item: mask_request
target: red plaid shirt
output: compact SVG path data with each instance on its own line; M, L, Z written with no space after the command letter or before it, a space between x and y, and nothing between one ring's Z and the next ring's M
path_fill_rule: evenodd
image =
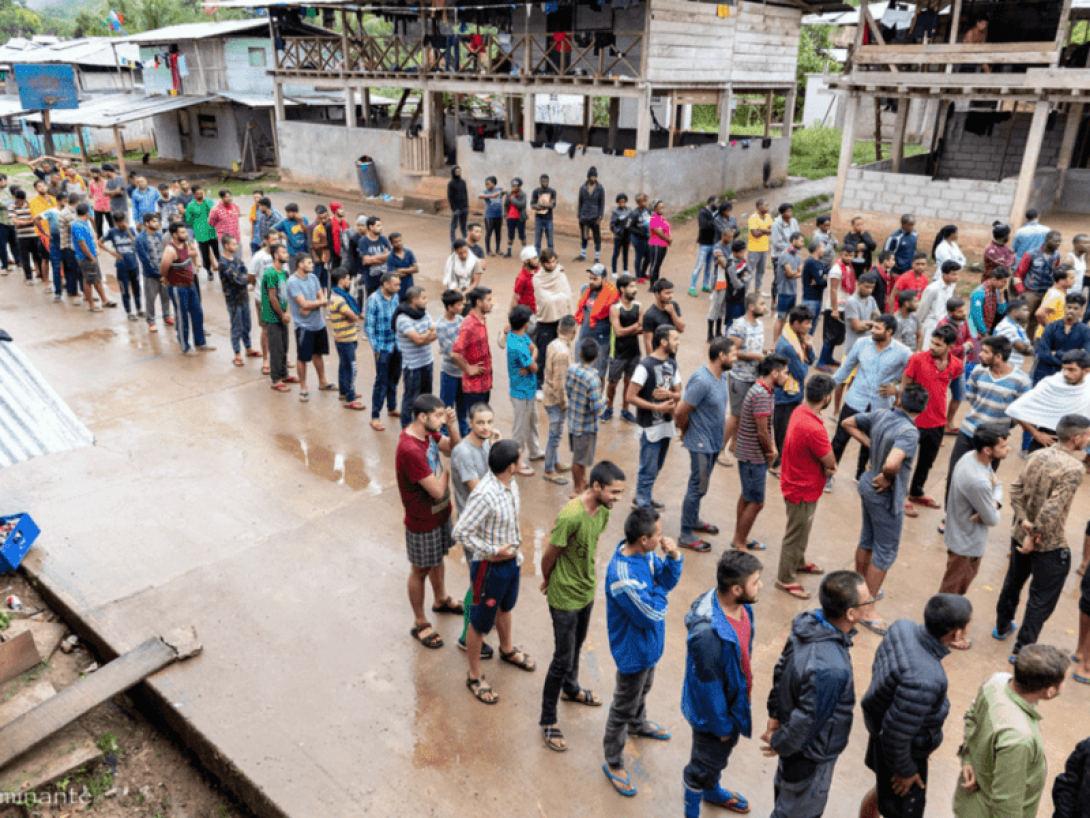
M213 207L209 214L208 222L215 230L218 237L222 239L224 235L230 235L241 241L240 225L240 210L237 204L232 203L229 208L220 203Z
M486 324L471 312L462 323L451 352L461 354L467 363L479 365L482 370L477 376L463 375L463 389L465 393L478 394L488 392L492 389L492 360Z

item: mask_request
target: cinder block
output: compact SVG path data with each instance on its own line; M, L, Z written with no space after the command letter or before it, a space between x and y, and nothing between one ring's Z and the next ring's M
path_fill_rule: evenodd
M964 193L964 198L966 202L977 204L985 203L989 200L990 196L989 192L979 191L969 191Z

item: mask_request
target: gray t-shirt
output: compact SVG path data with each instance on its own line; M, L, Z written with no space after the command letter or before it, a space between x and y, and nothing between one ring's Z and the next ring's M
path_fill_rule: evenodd
M990 528L998 524L1000 518L996 503L1001 503L1003 496L1002 484L996 478L994 487L992 481L994 474L989 466L981 463L971 451L958 461L953 473L946 505L947 517L945 533L945 543L951 552L967 558L978 558L984 555ZM980 522L972 520L973 515L979 515Z
M294 298L300 295L307 301L314 301L318 299L321 287L317 275L312 273L308 275L306 279L301 279L298 275L292 274L287 280L287 292L292 320L297 327L305 330L316 331L322 329L325 325L321 309L311 310L307 316L302 316L302 309Z
M730 326L727 332L727 337L735 339L740 347L740 351L749 352L762 352L764 343L764 328L762 322L758 318L755 324L751 324L744 316L735 320ZM752 383L756 381L758 360L750 360L744 361L739 359L734 363L730 377L734 380Z
M492 441L487 440L478 448L468 438L461 440L451 453L451 479L456 513L461 515L472 491L466 485L466 481L482 479L489 472L488 459Z
M126 192L126 181L118 175L106 181L105 186L105 190L108 196L111 191L121 190L121 196L109 196L109 203L111 212L127 210L128 204L128 197Z
M910 314L907 318L897 313L895 315L898 325L893 337L908 347L910 351L916 351L917 335L919 327L919 321L915 313ZM929 343L929 338L924 340Z
M785 263L790 265L796 272L801 268L802 260L798 252L790 248L780 255L776 262L776 270L775 277L778 295L796 297L799 278L788 278L785 269Z
M725 372L718 380L706 365L693 373L685 387L682 399L693 408L688 417L688 424L682 446L689 451L715 454L722 448L724 440L728 400L727 376Z
M912 419L902 410L895 407L855 415L855 421L859 429L870 437L871 445L870 466L858 482L858 492L864 500L884 507L891 516L903 516L905 502L919 440L919 433ZM887 491L879 493L872 482L876 474L880 471L894 448L901 450L905 456L891 487Z
M857 340L862 337L867 337L870 333L866 331L859 333L853 332L851 322L853 318L869 322L878 311L877 305L873 296L869 296L865 301L860 298L858 293L854 293L845 303L844 309L845 337L844 354L852 348ZM913 342L909 349L915 349Z

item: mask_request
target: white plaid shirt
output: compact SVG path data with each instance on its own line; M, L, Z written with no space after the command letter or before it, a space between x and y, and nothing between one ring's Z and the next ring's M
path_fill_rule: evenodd
M479 482L470 495L453 531L453 539L464 546L473 558L480 560L493 556L504 546L513 545L517 548L521 545L521 533L519 525L519 512L520 502L518 486L513 479L507 487L489 471ZM518 551L516 559L521 566L522 554Z

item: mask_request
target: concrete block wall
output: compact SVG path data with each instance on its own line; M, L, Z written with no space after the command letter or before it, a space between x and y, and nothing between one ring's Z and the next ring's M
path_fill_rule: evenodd
M939 168L940 174L945 177L994 181L1002 175L1004 179L1019 175L1026 146L1032 113L1016 113L1009 119L994 125L990 134L980 135L964 130L969 111L959 111L949 118L946 130L944 147ZM1057 164L1064 127L1065 116L1059 114L1051 122L1051 128L1046 128L1037 167L1053 167Z
M1015 192L1016 181L990 182L967 179L934 180L928 176L905 174L894 174L871 169L851 168L849 172L841 209L894 213L919 212L925 208L929 217L958 224L981 223L989 225L996 219L1006 220L1009 216Z
M1072 169L1066 171L1063 191L1057 204L1056 209L1063 211L1090 214L1090 169Z

